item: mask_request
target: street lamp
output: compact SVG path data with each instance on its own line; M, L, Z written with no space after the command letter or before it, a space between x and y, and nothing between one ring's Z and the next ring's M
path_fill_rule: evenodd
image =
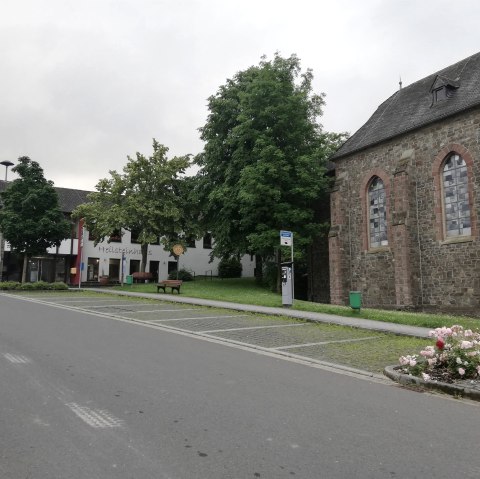
M15 165L14 164L13 162L7 160L3 160L5 161L0 162L1 165L5 166L5 183L7 183L8 168L11 166Z
M4 246L5 244L2 232L0 230L0 281L3 281L4 255ZM5 182L4 189L6 189L7 183L8 168L14 165L14 163L10 161L6 160L5 160L1 162L0 163L1 165L5 166Z

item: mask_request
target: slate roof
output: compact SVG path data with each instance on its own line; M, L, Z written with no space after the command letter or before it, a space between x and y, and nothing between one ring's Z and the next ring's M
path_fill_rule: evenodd
M366 123L339 148L331 159L335 160L397 136L414 130L476 106L480 105L480 52L469 57L424 78L396 92L384 102L379 107ZM434 104L433 102L432 89L448 84L449 98Z
M75 207L83 203L87 202L87 195L92 192L89 191L72 189L65 188L55 187L59 198L59 202L62 212L67 213L71 213ZM0 180L0 192L5 189L5 181Z

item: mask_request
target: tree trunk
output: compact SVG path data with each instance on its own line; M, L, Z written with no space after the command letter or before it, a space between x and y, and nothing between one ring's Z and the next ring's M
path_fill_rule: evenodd
M263 281L263 265L262 256L257 254L255 257L255 278L257 283L261 284Z
M142 256L140 268L140 272L145 272L147 263L148 251L149 244L147 243L145 244L141 244L141 256Z
M24 283L26 282L27 271L28 261L28 255L25 251L24 256L22 273L22 277L21 282Z

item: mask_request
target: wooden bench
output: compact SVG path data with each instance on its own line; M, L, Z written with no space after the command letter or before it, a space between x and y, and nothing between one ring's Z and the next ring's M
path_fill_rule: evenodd
M136 282L150 280L154 279L153 278L153 274L150 272L135 272L133 273L132 274L133 280Z
M180 288L183 282L182 280L162 280L164 281L160 281L157 285L157 294L161 288L165 294L167 287L171 288L171 292L173 295L173 291L176 290L179 295L180 293Z

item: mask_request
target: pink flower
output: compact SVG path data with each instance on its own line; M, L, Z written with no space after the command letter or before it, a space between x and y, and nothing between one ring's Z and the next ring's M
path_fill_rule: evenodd
M464 341L466 340L462 341L461 340L460 348L463 349L469 349L473 347L473 343L469 341Z
M433 347L428 347L424 350L420 351L420 354L425 357L433 357L435 353L434 352Z
M409 362L409 366L413 367L414 366L417 364L416 360L413 358L411 358Z
M465 375L465 369L461 368L458 368L458 372L461 376Z

